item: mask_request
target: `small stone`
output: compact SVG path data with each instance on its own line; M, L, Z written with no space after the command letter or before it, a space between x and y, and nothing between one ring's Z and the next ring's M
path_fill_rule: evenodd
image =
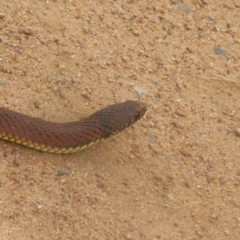
M39 109L40 107L40 103L41 102L38 101L34 102L34 104L35 108Z
M224 231L226 235L229 235L229 231L227 230Z
M59 95L61 98L65 98L65 94L61 92L60 91Z
M8 157L8 153L5 151L4 150L3 157Z
M0 13L0 19L1 19L5 18L5 14L4 13Z
M212 219L217 220L218 219L218 215L215 213L214 212L211 216Z
M133 87L133 88L135 92L138 92L136 93L140 96L148 93L148 91L140 87L136 86Z
M43 206L41 205L37 205L37 206L38 209L42 209Z
M189 150L185 149L179 149L179 150L183 156L190 157L192 156L191 152Z
M218 123L222 123L223 122L222 118L218 118Z
M216 18L212 15L210 15L209 17L213 22L215 19Z
M182 110L178 109L178 111L177 109L175 113L179 116L182 117L186 117L186 115Z
M89 94L85 91L84 90L81 94L82 96L88 99L89 99Z
M148 143L151 144L155 144L157 139L157 137L153 135L148 135Z
M32 35L33 33L33 31L31 29L27 28L28 29L23 29L22 32L23 33L28 36Z
M151 127L155 127L155 124L152 122L150 122L149 125Z
M136 36L139 36L140 34L138 30L133 30L133 34Z
M174 222L173 224L176 228L177 227L179 226L178 222Z
M20 164L20 160L17 158L15 158L14 161L14 165L19 166Z
M66 179L62 179L60 180L61 184L62 184L66 182Z
M126 63L128 60L126 56L123 56L122 59L122 61Z
M187 13L188 13L192 10L190 8L184 5L180 5L182 6L178 6L178 9L183 11Z
M222 185L224 185L227 181L225 178L221 177L219 179L219 183Z
M167 194L168 198L172 200L173 201L175 201L174 196L171 194Z
M80 83L80 80L76 78L73 78L72 81L73 85L75 83Z
M17 49L18 50L15 50L16 53L21 54L23 53L21 51Z
M176 163L180 162L179 161L179 159L175 157L174 156L173 161Z
M220 47L216 47L215 46L214 51L217 55L226 56L226 52L221 48Z
M126 236L127 240L130 240L131 238L131 234L127 234Z
M239 138L240 136L240 128L237 128L235 131L236 134Z
M64 170L58 170L57 172L57 176L62 176L67 175L68 177L69 174L70 173Z

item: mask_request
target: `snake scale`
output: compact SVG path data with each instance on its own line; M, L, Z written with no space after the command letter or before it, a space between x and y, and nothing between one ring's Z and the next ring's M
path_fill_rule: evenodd
M56 153L71 153L80 151L98 142L103 139L105 139L116 133L120 132L134 123L144 115L146 110L146 106L143 102L129 100L125 102L111 105L98 111L90 116L78 121L62 123L51 122L47 121L20 113L4 108L0 108L0 139L6 140L45 152Z

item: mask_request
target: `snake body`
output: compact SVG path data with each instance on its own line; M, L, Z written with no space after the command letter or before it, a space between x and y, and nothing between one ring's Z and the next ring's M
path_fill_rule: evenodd
M146 106L144 103L137 101L126 101L126 102L114 104L100 110L86 118L73 122L59 123L47 121L20 113L4 108L0 108L0 139L6 140L45 152L56 153L71 153L80 151L116 133L120 132L131 125L143 116L146 110Z

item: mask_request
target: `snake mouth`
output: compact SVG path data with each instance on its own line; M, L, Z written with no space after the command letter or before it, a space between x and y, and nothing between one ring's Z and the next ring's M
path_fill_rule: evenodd
M137 101L139 102L135 102L137 103L139 108L137 116L136 117L138 121L141 117L143 117L143 116L145 113L147 109L146 103L145 105L143 102Z

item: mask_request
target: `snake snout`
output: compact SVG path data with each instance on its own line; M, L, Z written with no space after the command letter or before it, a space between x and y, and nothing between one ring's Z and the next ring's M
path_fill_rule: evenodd
M138 120L145 114L146 110L147 109L145 104L139 101L135 101L129 100L123 103L117 104L115 106L114 112L115 112L117 116L115 117L117 118L123 122L127 123L127 126L129 126L136 122Z

